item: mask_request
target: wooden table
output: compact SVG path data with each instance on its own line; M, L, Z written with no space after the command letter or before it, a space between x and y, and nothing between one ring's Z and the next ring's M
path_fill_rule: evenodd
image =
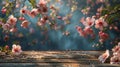
M23 52L22 53L22 54L18 56L10 55L5 55L1 53L0 54L0 67L120 67L120 65L115 65L115 64L113 65L109 64L109 58L105 64L101 64L103 63L99 62L98 57L100 55L104 52L102 51L25 51Z

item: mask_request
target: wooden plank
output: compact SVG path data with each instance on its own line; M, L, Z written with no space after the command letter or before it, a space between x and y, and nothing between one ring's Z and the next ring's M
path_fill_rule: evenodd
M120 65L112 64L113 65L109 64L95 64L97 65L91 64L87 65L76 63L2 63L1 65L0 63L0 67L120 67Z
M100 55L105 51L24 51L21 55L17 56L13 55L5 55L4 53L0 53L0 67L11 67L9 66L14 67L39 67L37 66L46 67L70 67L68 66L73 67L71 66L76 67L83 67L81 66L85 67L89 66L94 67L102 67L100 66L105 67L110 66L117 67L117 65L103 64L101 62L100 63L98 59L99 55Z

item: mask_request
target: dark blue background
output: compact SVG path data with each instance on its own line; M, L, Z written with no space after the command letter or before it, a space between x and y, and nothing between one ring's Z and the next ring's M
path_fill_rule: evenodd
M67 25L66 25L64 30L70 31L70 35L68 36L66 36L62 34L63 32L59 30L55 31L57 30L48 30L48 33L47 31L46 35L41 34L42 31L43 33L43 31L39 29L40 28L36 25L37 21L37 18L31 18L27 16L24 17L27 18L28 18L31 23L30 27L32 27L35 31L35 33L31 34L29 34L29 30L28 29L24 29L20 27L19 23L19 21L17 26L19 29L18 28L19 33L23 33L24 35L25 36L21 38L17 38L13 33L8 34L10 37L9 41L5 42L3 38L7 34L2 32L2 30L1 28L0 35L0 45L8 45L13 46L11 45L15 42L19 42L19 43L22 47L23 50L100 50L111 49L114 45L109 43L117 36L118 36L116 32L112 31L110 32L109 30L108 32L110 36L109 40L104 43L102 48L101 46L99 47L93 47L91 46L98 43L98 37L96 37L96 39L91 41L89 37L88 38L84 38L80 36L79 35L75 28L76 25L83 26L79 21L81 17L85 17L84 16L80 11L80 9L72 13L72 18L70 20L71 24ZM61 16L65 16L70 13L70 7L66 6L67 2L65 2L67 0L63 0L64 2L62 5L58 4L56 4L60 9L59 15ZM82 2L85 0L77 0L78 4L78 8L84 6L86 6L85 2ZM64 22L59 20L57 20L57 23L64 24ZM6 15L4 15L0 13L0 17L4 17ZM98 31L96 30L95 31L97 36ZM26 4L29 5L27 1L26 0ZM45 39L47 35L48 39ZM51 3L52 5L52 2Z

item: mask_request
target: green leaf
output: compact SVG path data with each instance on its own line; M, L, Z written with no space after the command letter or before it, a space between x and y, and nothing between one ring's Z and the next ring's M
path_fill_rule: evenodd
M28 0L31 4L34 9L36 6L36 0Z

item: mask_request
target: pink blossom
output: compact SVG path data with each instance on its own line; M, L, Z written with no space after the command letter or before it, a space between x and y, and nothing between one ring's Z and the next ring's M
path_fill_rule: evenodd
M88 14L91 8L89 7L86 8L81 10L82 13L86 15Z
M86 32L84 32L80 26L76 26L76 28L80 36L86 37L87 36Z
M28 11L26 6L24 6L20 11L21 14L27 14Z
M94 25L95 20L92 16L92 18L88 17L86 19L83 17L82 19L81 17L80 23L81 21L83 25L86 26L90 27Z
M2 25L3 30L10 30L11 27L10 24L7 23Z
M21 51L21 46L19 45L13 44L12 47L12 52L14 55L18 55L21 54L22 50Z
M84 30L85 33L86 31L86 34L91 35L95 34L94 33L92 29L93 28L87 27L85 27Z
M10 15L7 22L8 23L13 26L16 25L17 19L18 18L16 18L12 15Z
M10 47L7 45L5 47L6 50L9 50Z
M17 32L17 28L14 27L10 29L10 32L14 32L12 33Z
M1 12L3 13L1 14L5 14L7 11L7 9L6 8L2 8Z
M120 42L118 42L118 45L117 45L112 49L113 53L113 57L111 57L110 62L110 64L119 64L120 62Z
M21 27L26 28L28 28L29 24L30 23L26 20L25 20L21 23Z
M98 30L103 30L103 28L108 26L108 25L104 20L103 18L100 18L96 20L95 23L95 28L100 29Z
M41 6L45 6L47 2L48 1L43 0L39 0L39 4L37 5Z
M120 46L116 46L111 50L114 52L118 52L116 51L120 50Z
M102 31L100 31L99 34L100 39L103 41L107 40L109 37L110 36L106 33Z
M19 20L24 21L26 19L23 17L19 17Z
M119 56L113 56L112 58L111 56L110 63L111 64L119 64L120 63L120 59Z
M110 55L109 52L109 50L106 50L106 52L99 56L98 58L103 64Z
M47 12L48 10L47 5L46 7L47 1L43 0L39 0L39 2L37 6L41 8L38 9L38 12L43 14Z
M103 9L103 7L101 7L97 9L98 10L96 11L101 13Z
M32 9L29 15L34 18L38 13L38 9L34 8L35 9Z
M5 34L4 39L5 42L9 40L10 37L7 35L6 36Z
M38 23L37 21L38 26L42 26L45 25L48 19L48 16L45 16L40 19L39 19Z

